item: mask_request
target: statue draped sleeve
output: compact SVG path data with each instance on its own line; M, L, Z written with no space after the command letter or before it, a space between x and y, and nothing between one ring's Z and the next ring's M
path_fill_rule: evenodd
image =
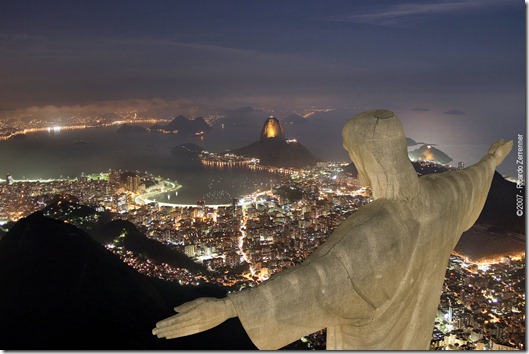
M386 318L396 321L402 316L401 312L386 316L385 311L391 307L405 305L412 308L420 303L421 308L432 308L433 314L437 303L447 258L463 231L471 227L478 217L484 205L494 172L495 164L491 159L484 158L478 163L464 170L420 177L419 194L421 198L413 202L383 199L376 200L352 215L340 225L326 242L301 264L275 275L271 279L255 288L228 295L244 328L253 342L261 350L276 350L304 336L324 328L329 328L334 341L327 349L354 348L352 341L366 342L350 336L358 327L377 329ZM428 288L417 292L416 280L429 274L432 267L438 269L431 285L419 282ZM433 318L426 316L425 322L417 331L426 330L426 343L433 327ZM390 347L405 348L409 346L395 342ZM335 337L344 333L349 335L346 339ZM384 321L385 331L392 331ZM414 338L414 333L401 338ZM348 341L343 345L334 343L340 341ZM377 347L372 342L367 347ZM346 333L340 328L349 328ZM415 311L407 311L410 316Z
M280 348L320 329L344 325L361 326L371 322L380 312L398 290L401 278L408 268L409 253L404 243L415 243L416 234L404 219L409 219L408 213L397 212L399 203L387 201L376 201L349 217L333 234L329 239L301 264L277 274L266 282L251 290L230 294L229 296L246 331L258 349L272 350ZM372 256L368 250L378 250ZM399 225L394 225L396 220L400 220ZM376 277L378 282L371 281Z
M432 174L419 178L426 184L426 188L431 190L431 196L436 199L438 205L448 205L450 215L443 217L458 225L454 247L463 232L468 230L475 223L483 209L490 189L496 165L489 154L479 162L465 169L437 174ZM442 215L444 211L439 211L437 215Z
M367 303L356 292L345 268L338 258L330 252L323 256L315 259L309 259L305 262L288 270L282 272L255 288L228 295L236 310L237 314L247 333L255 345L262 350L274 350L282 347L318 330L331 326L339 325L345 322L362 324L369 321L372 317L373 308ZM343 308L347 308L349 313L354 314L354 318L347 319L348 314L343 312ZM345 298L342 294L349 294Z

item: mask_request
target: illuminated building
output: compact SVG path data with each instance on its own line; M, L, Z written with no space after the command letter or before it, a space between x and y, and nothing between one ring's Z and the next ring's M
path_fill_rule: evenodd
M136 175L131 175L133 176L127 176L126 179L126 185L127 189L135 193L138 191L139 186L141 179L140 181L140 176Z
M191 257L195 257L196 253L196 245L192 244L193 245L186 245L184 249L184 252L186 256Z
M464 162L458 162L458 169L460 169L460 170L464 169Z
M6 183L8 186L13 184L13 178L11 174L7 174L6 177Z
M272 138L277 138L284 139L284 131L278 119L273 116L269 116L269 117L266 121L261 132L261 140L264 140Z

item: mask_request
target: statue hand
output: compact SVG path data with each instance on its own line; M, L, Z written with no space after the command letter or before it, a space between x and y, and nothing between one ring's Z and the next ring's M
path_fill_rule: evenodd
M496 166L500 165L511 150L513 145L513 141L511 140L505 143L503 139L500 139L490 147L488 152L491 157L495 160L496 164Z
M196 300L188 302L174 308L177 314L158 322L152 332L160 338L165 338L170 339L195 334L213 328L230 318L237 316L235 309L228 298L219 299L215 298L201 298Z

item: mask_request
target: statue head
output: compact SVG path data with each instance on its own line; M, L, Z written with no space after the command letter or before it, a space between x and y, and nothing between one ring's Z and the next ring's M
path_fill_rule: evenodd
M408 200L417 194L418 177L408 157L406 137L400 122L394 113L388 110L374 110L358 114L351 118L345 125L342 132L343 138L343 145L358 170L358 177L361 183L371 187L374 199L385 198Z

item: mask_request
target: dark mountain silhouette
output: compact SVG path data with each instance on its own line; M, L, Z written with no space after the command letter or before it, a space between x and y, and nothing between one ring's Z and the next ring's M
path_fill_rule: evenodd
M525 195L525 185L518 189L516 184L507 180L500 174L496 171L494 174L490 190L483 210L478 219L478 222L486 224L494 225L496 231L504 230L521 234L525 234L525 222L524 217L517 216L516 211L516 195Z
M157 263L165 263L177 268L185 268L195 273L209 273L203 265L196 263L186 255L179 252L158 241L149 238L139 231L133 223L125 220L114 220L100 227L92 229L89 233L95 240L104 245L111 243L121 246L125 249L144 256Z
M118 133L126 133L124 134L133 133L138 133L147 132L147 129L141 126L137 125L132 125L125 123L115 132Z
M515 255L520 254L525 252L525 236L522 234L514 233L499 229L495 225L483 224L478 222L464 233L455 247L456 252L476 261Z
M41 211L45 216L49 216L53 218L84 217L91 215L96 213L95 209L84 205L79 204L79 199L73 195L65 194L55 195L46 207L41 210Z
M255 349L237 319L230 319L217 328L192 336L171 340L159 339L150 333L157 321L174 314L173 307L195 298L205 296L224 297L227 291L219 287L184 287L177 284L143 276L122 262L80 229L61 221L48 218L37 212L17 222L14 226L0 241L0 346L4 349L30 350L35 349L68 350L99 349L148 350L161 349Z
M158 241L149 238L138 230L134 224L125 220L115 220L111 221L111 216L109 212L99 213L94 209L80 204L76 197L69 195L58 195L44 208L41 211L43 215L68 222L80 228L101 244L104 245L112 243L121 246L126 250L143 255L157 263L165 263L178 268L185 268L195 273L208 273L207 269L202 265L195 262L185 255Z
M302 167L315 165L319 160L310 153L307 148L298 142L287 142L286 140L278 138L270 138L261 140L241 148L232 150L230 152L237 155L259 158L261 164L280 167Z
M59 195L55 195L48 205L41 210L44 216L48 216L60 220L66 221L86 231L92 228L106 223L111 220L111 214L108 212L98 212L93 208L79 203L79 199L77 197L67 194L63 194Z
M160 130L183 133L193 133L210 132L211 128L206 122L203 117L198 117L192 120L187 119L184 115L179 115L173 119L170 123L164 126L159 125L155 125L150 128L152 130Z

